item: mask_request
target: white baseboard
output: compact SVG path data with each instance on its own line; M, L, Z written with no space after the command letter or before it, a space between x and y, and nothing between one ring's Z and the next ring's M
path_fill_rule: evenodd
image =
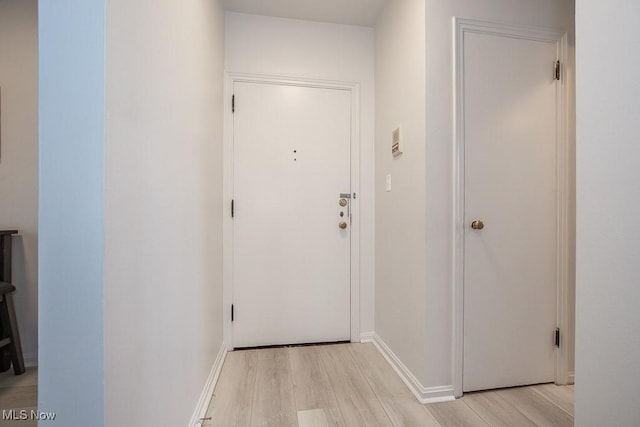
M191 427L200 427L202 424L201 419L205 417L210 402L213 396L214 390L227 354L227 349L223 341L223 343L215 360L200 397L193 414L188 426Z
M455 400L453 386L451 385L432 387L424 387L397 356L393 352L388 346L375 332L371 340L383 356L390 364L403 381L412 392L419 402L423 404L450 401ZM367 342L368 340L363 339L362 342Z
M570 371L568 374L568 383L571 384L575 384L575 371Z
M30 368L39 366L38 365L38 357L37 353L35 354L23 354L23 356L25 367Z
M362 332L360 336L360 342L362 343L369 342L374 342L375 332Z

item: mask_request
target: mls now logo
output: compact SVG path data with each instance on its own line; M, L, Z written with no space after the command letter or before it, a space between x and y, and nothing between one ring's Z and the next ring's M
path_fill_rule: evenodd
M2 410L2 420L6 421L7 420L25 421L26 420L42 420L44 421L55 420L56 414L55 412L42 412L35 410L28 410L25 409L21 410Z

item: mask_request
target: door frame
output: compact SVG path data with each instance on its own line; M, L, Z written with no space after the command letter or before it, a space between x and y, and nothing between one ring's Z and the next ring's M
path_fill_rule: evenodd
M233 147L234 136L233 129L232 99L234 83L241 82L342 90L350 92L351 96L351 162L350 166L351 192L357 196L351 199L350 271L350 342L360 342L360 209L359 205L360 191L360 89L358 83L326 80L289 76L225 72L224 97L223 179L223 342L228 351L233 350L233 329L231 319L231 305L233 301L233 221L230 214L234 192L233 179L234 166ZM238 99L238 107L242 101Z
M457 398L463 395L464 326L464 265L465 231L464 217L465 207L465 122L464 109L465 105L464 90L464 37L466 33L475 33L546 42L555 44L557 59L561 61L560 80L556 91L557 119L557 199L556 232L557 261L556 266L557 298L556 325L562 332L559 348L555 348L555 384L567 384L569 379L568 368L569 355L568 324L568 287L570 278L569 229L570 178L568 105L569 87L567 83L568 45L568 37L565 31L536 27L504 24L453 17L454 79L453 91L454 107L454 184L453 277L453 378L454 394ZM551 77L554 64L549 64ZM548 342L553 343L552 330Z

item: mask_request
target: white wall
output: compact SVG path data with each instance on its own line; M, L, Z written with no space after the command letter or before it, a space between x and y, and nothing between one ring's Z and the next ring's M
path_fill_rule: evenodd
M573 4L571 0L528 0L516 2L505 0L488 0L480 2L469 0L405 0L388 2L379 17L376 30L376 332L426 389L433 388L434 393L452 389L452 333L453 167L453 61L452 18L456 16L490 21L560 28L573 33ZM394 160L390 153L390 132L399 124L403 131L403 155ZM385 192L385 176L392 174L392 192ZM570 62L569 76L574 68Z
M515 2L510 0L427 0L426 5L426 163L426 214L425 231L416 229L416 233L426 235L427 244L423 259L426 263L426 313L428 360L424 381L425 386L451 385L452 355L451 335L452 325L452 302L453 186L453 102L452 90L453 80L452 17L457 17L499 22L557 28L572 32L573 24L573 2L569 0L523 0Z
M360 187L361 237L360 241L361 255L360 277L361 295L361 333L374 331L373 317L374 281L374 196L373 191L374 165L374 110L373 33L372 28L312 22L234 13L226 13L226 71L233 72L276 75L356 82L360 84L360 120L361 158Z
M222 105L224 45L224 14L219 1L199 0L140 2L114 0L107 3L105 199L105 393L106 426L184 426L188 423L222 343Z
M38 410L57 412L56 420L47 424L67 427L102 426L104 417L103 326L103 244L104 74L104 0L40 0L39 5L39 237L39 346Z
M640 124L640 86L637 79L640 74L640 28L636 20L640 14L640 3L635 0L578 0L576 6L577 58L577 240L576 421L576 426L640 426L637 386L640 382L640 267L640 230L637 226L640 210L640 171L638 167Z
M14 237L13 252L13 282L17 289L14 296L25 361L28 365L37 363L37 317L38 300L37 287L38 271L37 267L38 151L38 33L37 0L0 0L0 85L2 101L0 112L2 116L0 151L0 229L19 229L20 235Z
M428 350L426 338L427 332L425 255L427 242L425 232L426 211L425 196L425 2L420 0L388 1L380 14L375 30L375 74L376 108L375 186L376 200L375 210L376 228L376 277L375 310L376 332L422 384L427 380ZM404 154L394 159L391 153L391 132L401 125L402 135L401 148ZM392 192L385 192L385 181L387 173L392 175Z

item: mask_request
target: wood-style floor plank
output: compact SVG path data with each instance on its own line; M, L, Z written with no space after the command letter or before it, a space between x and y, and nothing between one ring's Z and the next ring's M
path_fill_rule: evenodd
M299 411L337 407L337 402L326 373L321 362L318 347L304 346L306 347L294 347L289 349L292 374L292 379L296 408Z
M26 386L36 386L38 382L38 371L37 367L31 367L26 369L25 373L21 375L15 375L12 368L7 371L0 373L0 388L12 387L19 386L17 387Z
M314 409L312 410L298 411L297 416L298 423L298 427L329 427L333 425L329 422L329 418L326 411L322 409Z
M318 346L303 346L289 348L289 354L291 366L291 375L295 405L298 412L298 419L300 424L300 412L305 411L321 409L329 426L344 427L338 404L327 375L322 364Z
M203 424L207 426L244 426L355 427L384 426L449 427L524 426L573 426L573 390L568 386L545 385L469 393L459 400L435 404L421 405L376 348L371 344L340 344L332 345L237 351L228 354L208 414L213 419Z
M251 426L278 426L282 427L297 426L297 413L295 405L292 386L289 353L287 348L271 348L258 350L258 360L256 372L255 389L252 406Z
M488 424L493 427L511 427L515 426L528 427L535 427L535 424L514 407L507 402L494 391L488 391L486 392L480 392L465 394L462 400L484 420Z
M37 386L33 385L29 386L17 386L4 388L0 388L0 409L7 409L20 408L33 407L37 406Z
M413 397L411 392L389 364L372 343L365 343L363 344L350 344L349 347L354 359L362 374L367 380L371 387L379 398L404 397Z
M252 406L255 389L256 372L258 360L258 350L253 350L229 352L226 357L222 371L215 389L213 398L208 409L206 417L212 417L206 424L208 426L218 426L222 427L235 426L250 426Z
M439 427L440 425L428 409L421 404L413 397L395 398L381 398L381 403L393 425L397 427Z
M332 388L338 402L345 425L351 427L392 426L376 396L356 365L349 349L349 344L339 344L335 345L318 347L320 352L322 364L327 374Z
M15 426L26 427L37 427L37 420L14 420L2 419L2 412L8 410L14 410L17 415L20 416L20 411L24 410L29 417L32 410L36 411L37 407L38 371L36 367L28 368L24 374L15 376L12 369L0 374L0 426L7 427Z
M461 399L458 400L426 405L428 409L440 425L444 427L486 427L488 424Z
M572 416L574 416L574 391L567 386L558 386L554 384L543 384L534 386L531 388Z
M2 419L2 413L0 410L0 426L5 427L37 427L38 421L34 419L20 420L21 419L7 420ZM28 418L30 417L31 411L35 411L38 409L35 407L27 407L23 408L12 408L12 410L15 410L18 417L20 417L20 411L25 410Z
M333 408L329 409L317 409L298 412L298 426L301 427L322 426L333 427L346 427L343 421L339 408Z
M395 426L415 426L434 427L439 425L429 411L417 401L408 388L372 343L364 344L351 344L349 348L357 365L384 408L386 414Z
M516 408L539 427L572 427L574 423L573 417L537 392L530 387L518 387L507 389L497 390L496 393L511 405Z

